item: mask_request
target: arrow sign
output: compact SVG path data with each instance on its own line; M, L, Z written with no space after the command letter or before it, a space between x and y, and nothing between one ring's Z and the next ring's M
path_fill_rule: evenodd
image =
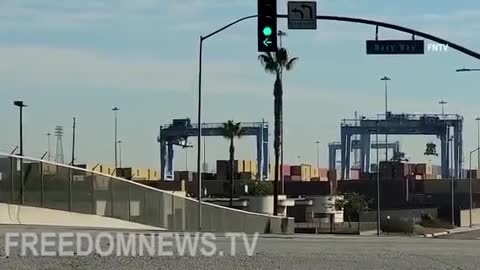
M291 10L293 11L291 12L295 13L300 14L302 20L304 17L304 13L300 10L296 8L295 8Z
M267 38L263 41L263 44L267 47L269 47L270 44L272 44L272 41L269 37Z
M304 9L308 9L309 11L310 17L308 18L313 18L313 11L311 6L309 5L303 4L300 6ZM302 11L302 19L304 18L303 13Z
M316 18L317 14L316 2L310 1L288 1L288 29L317 29L317 20Z

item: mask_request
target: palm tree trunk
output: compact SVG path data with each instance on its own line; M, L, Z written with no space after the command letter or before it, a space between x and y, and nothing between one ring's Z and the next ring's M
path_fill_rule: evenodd
M278 214L278 194L279 172L279 164L281 131L281 116L282 107L281 109L282 101L282 88L281 79L278 73L275 81L274 88L274 152L275 156L274 177L274 181L273 185L274 205L273 214L276 215Z
M230 171L230 176L229 174L230 182L230 207L233 207L233 203L234 187L234 176L235 172L234 167L234 141L233 136L230 140L230 146L229 151L230 157L229 155Z

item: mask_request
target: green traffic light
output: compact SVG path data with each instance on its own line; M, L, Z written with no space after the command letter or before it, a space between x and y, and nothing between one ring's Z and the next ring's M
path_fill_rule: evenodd
M272 34L272 28L268 26L266 26L265 28L264 26L263 33L265 36L271 36Z

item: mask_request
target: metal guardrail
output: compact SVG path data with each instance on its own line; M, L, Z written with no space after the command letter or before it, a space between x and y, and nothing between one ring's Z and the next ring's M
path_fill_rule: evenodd
M197 211L198 201L193 199L177 195L172 192L160 190L124 179L71 166L30 158L0 153L0 202L61 210L116 218L167 229L174 231L198 231ZM293 233L293 219L238 210L202 202L202 231L216 232L277 233Z

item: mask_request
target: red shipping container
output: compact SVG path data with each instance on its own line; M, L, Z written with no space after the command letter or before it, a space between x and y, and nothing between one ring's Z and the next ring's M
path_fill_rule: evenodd
M294 176L301 176L302 174L302 167L300 166L292 166L290 167L291 173L291 175Z
M416 174L420 174L422 175L426 174L426 164L422 163L424 164L416 164Z
M290 176L291 174L291 166L289 165L283 165L283 172L284 176Z
M351 171L351 175L350 178L353 179L358 180L360 177L360 170L356 169L352 169Z

